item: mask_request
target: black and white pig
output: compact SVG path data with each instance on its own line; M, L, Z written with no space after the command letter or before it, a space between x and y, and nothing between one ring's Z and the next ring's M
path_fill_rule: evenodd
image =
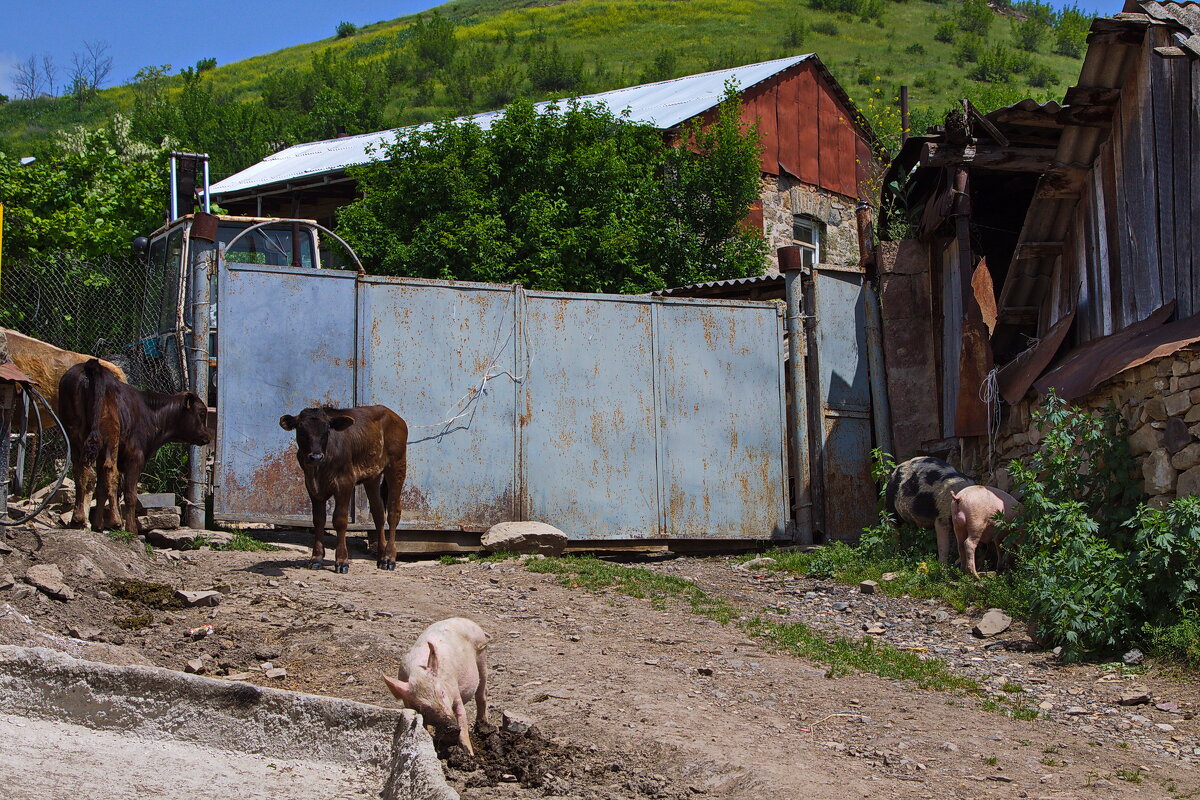
M889 478L885 498L886 510L901 519L923 528L935 530L939 562L947 563L950 558L954 541L953 522L953 494L975 483L945 461L926 455L907 460L896 467Z

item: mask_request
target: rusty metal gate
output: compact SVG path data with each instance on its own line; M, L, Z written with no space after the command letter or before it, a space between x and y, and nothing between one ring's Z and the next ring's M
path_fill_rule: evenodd
M683 539L764 539L789 537L781 305L773 303L529 292L514 286L360 276L347 272L222 263L218 272L217 377L219 419L214 474L214 517L219 520L307 523L311 518L292 436L278 427L279 416L308 406L386 404L410 422L409 464L402 527L409 530L478 532L499 521L533 519L555 524L575 540ZM361 492L355 510L356 528L370 520Z

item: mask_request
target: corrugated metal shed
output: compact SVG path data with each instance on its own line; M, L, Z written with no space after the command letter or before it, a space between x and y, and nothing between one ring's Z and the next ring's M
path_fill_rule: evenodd
M632 121L650 124L662 130L668 130L719 105L728 82L733 81L744 91L814 56L807 54L614 90L580 97L580 101L604 105L617 114L627 112ZM407 133L429 129L432 125L428 124L296 145L281 151L246 169L212 186L214 196L230 195L263 186L279 184L336 173L352 166L368 163L377 149ZM458 119L472 121L486 129L502 115L503 111L493 111ZM534 107L541 109L564 100L540 102Z

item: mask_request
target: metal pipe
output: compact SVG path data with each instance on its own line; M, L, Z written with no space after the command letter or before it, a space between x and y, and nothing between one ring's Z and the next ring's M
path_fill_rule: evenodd
M811 465L810 460L806 360L807 353L806 334L803 323L802 254L798 245L780 247L777 252L781 271L785 277L786 306L785 325L788 341L787 375L791 389L791 400L787 409L787 429L790 445L790 463L794 486L793 496L795 505L793 539L798 545L812 545L813 531L811 489Z
M876 446L885 452L893 455L891 434L890 407L886 386L886 377L882 339L882 324L880 302L874 288L869 282L864 285L865 327L867 342L868 371L873 413L872 414Z
M905 85L900 87L900 99L901 121L902 128L901 133L901 141L902 145L909 137L910 133L909 101L908 96L908 87Z
M209 158L206 153L203 157L203 183L204 189L203 198L203 209L204 213L211 213L210 192L210 169Z
M10 381L4 380L0 382L0 517L7 517L8 513L9 486L10 428L15 390L15 384Z
M870 212L870 204L864 200L860 200L856 206L856 222L860 259L859 266L865 266L870 257L873 246L873 233Z
M191 273L193 306L190 348L191 382L193 390L208 407L209 380L210 286L215 269L216 243L193 235L191 239L192 267ZM205 504L207 492L207 462L210 446L190 446L189 451L187 497L185 519L188 527L200 529L205 528Z
M172 153L169 158L169 218L168 222L172 222L178 218L178 206L177 195L178 191L177 168L176 156Z

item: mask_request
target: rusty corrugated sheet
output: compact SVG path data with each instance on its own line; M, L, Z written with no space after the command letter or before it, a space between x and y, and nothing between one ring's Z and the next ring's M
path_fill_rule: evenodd
M1000 369L997 374L998 387L1002 398L1010 405L1016 405L1045 369L1058 351L1069 330L1076 314L1073 308L1069 313L1053 325L1037 343Z
M0 380L4 380L32 385L35 382L12 362L0 363Z
M1153 359L1170 354L1200 339L1200 314L1168 324L1162 324L1174 311L1175 303L1172 301L1151 314L1147 319L1137 322L1114 334L1089 342L1068 355L1063 363L1035 383L1035 387L1041 394L1053 389L1064 399L1071 400L1084 396L1104 381L1124 371Z

